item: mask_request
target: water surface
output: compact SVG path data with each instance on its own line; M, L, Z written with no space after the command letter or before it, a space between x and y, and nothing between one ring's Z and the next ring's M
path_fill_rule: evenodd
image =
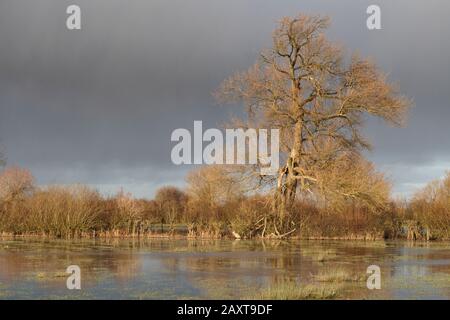
M363 277L362 281L340 283L339 298L344 299L448 299L450 295L450 243L367 242L349 241L289 241L283 242L265 241L197 240L139 239L121 240L58 240L26 239L4 240L0 241L0 299L237 299L253 297L260 290L284 281L295 281L299 284L319 284L316 275L341 270ZM81 269L82 290L67 290L65 269L70 265L78 265ZM380 265L382 283L381 290L368 290L365 281L367 277L366 270L369 265Z

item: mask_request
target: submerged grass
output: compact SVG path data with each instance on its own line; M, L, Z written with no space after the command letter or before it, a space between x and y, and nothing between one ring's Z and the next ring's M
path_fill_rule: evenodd
M323 262L334 259L338 256L334 250L327 249L329 250L324 250L320 252L315 256L312 258L319 262Z
M343 269L338 269L334 270L321 270L315 277L316 280L320 282L332 282L336 283L343 282L356 282L365 281L365 275L363 274L359 275L359 274L349 272Z
M339 295L340 288L337 285L313 284L300 285L293 282L281 282L264 289L256 295L251 297L251 299L262 300L323 300L336 299Z
M40 272L36 273L36 278L41 279L58 278L65 278L69 276L69 274L62 272L57 271L55 272Z

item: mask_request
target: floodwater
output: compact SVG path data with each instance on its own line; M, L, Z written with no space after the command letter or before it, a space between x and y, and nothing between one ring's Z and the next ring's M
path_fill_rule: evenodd
M304 284L320 284L319 274L332 274L340 270L358 276L360 280L340 282L338 299L450 299L450 243L369 242L357 241L296 241L276 242L272 241L192 240L147 239L143 240L83 240L67 241L63 240L23 239L8 240L0 239L0 299L243 299L255 297L255 293L284 281L294 281L300 286ZM66 283L69 276L65 271L69 265L78 265L81 271L81 290L68 290ZM372 264L380 267L381 289L367 289L367 268Z

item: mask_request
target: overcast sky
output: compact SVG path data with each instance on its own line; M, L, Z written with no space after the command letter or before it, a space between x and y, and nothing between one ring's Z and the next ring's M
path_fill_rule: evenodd
M165 184L182 185L188 167L177 167L170 162L171 132L177 128L193 128L193 120L204 120L204 127L215 127L240 110L216 105L211 94L221 81L235 71L249 67L257 59L259 51L270 44L270 35L278 19L302 12L329 15L333 21L328 36L366 56L372 56L392 80L399 83L402 93L413 99L415 104L406 129L391 128L378 121L369 123L367 133L374 146L374 151L368 155L393 181L396 194L408 195L429 180L441 177L450 166L450 18L450 1L394 1L212 0L71 0L0 0L0 145L7 155L8 163L30 168L41 185L79 183L89 184L108 194L116 192L122 186L139 197L151 197L156 187ZM66 7L71 4L80 5L82 12L82 31L66 30ZM382 30L369 31L366 27L366 9L371 3L380 5L382 12Z

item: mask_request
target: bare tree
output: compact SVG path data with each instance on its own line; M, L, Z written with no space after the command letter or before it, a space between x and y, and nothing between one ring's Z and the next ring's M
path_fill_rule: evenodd
M446 172L445 176L441 179L432 181L423 188L415 193L411 201L410 206L412 210L414 222L419 222L427 231L426 237L428 241L432 237L445 239L450 237L450 172Z
M370 146L360 132L367 115L376 116L394 125L401 125L409 105L408 99L399 95L394 85L389 83L372 61L353 55L348 59L341 48L327 40L323 32L329 25L329 19L325 17L300 15L294 18L283 18L274 33L272 48L263 52L259 61L246 72L238 73L225 81L216 94L221 101L234 102L243 101L247 109L249 126L260 128L280 128L282 166L277 177L274 207L277 217L274 225L276 234L282 235L282 231L292 229L292 223L287 217L294 201L298 190L312 192L316 185L326 186L324 170L346 159L351 159L351 154L358 155Z
M0 175L0 199L4 201L9 201L17 199L25 195L33 190L34 186L34 178L29 170L16 167L7 167Z
M210 209L213 209L229 201L235 200L242 196L245 192L238 180L234 177L233 173L228 166L216 165L209 165L190 172L187 177L188 188L187 191L191 201L201 203Z
M179 189L175 187L170 186L166 186L157 190L155 197L155 201L158 207L161 214L161 223L165 222L170 224L170 231L173 231L173 225L177 217L179 218L183 212L186 206L187 200L187 196L184 192Z

